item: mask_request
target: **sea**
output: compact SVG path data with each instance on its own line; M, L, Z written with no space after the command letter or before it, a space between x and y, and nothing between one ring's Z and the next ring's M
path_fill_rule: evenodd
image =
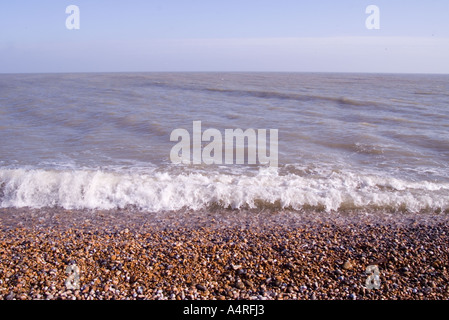
M301 73L215 73L84 73L62 74L0 74L0 208L31 209L56 208L67 210L127 210L139 212L169 212L173 214L189 211L230 210L238 214L239 210L267 211L322 212L328 214L368 212L445 214L449 213L449 75ZM173 162L170 156L173 149L181 140L170 139L174 130L181 129L190 135L189 145L193 145L193 124L200 121L202 133L209 128L224 135L227 129L253 129L257 132L265 129L267 133L267 155L275 146L268 137L270 130L277 130L277 165L273 166L263 162L250 163L248 155L243 163ZM245 141L244 152L252 150L249 138ZM201 146L206 147L209 142L202 139Z

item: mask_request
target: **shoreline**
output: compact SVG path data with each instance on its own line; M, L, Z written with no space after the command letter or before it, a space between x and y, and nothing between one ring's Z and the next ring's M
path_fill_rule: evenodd
M444 215L405 215L401 217L366 215L293 214L286 212L273 213L235 212L187 212L183 214L138 214L125 211L94 212L51 209L34 210L26 209L0 209L0 299L121 299L223 300L368 299L449 299L449 228L448 217ZM67 266L74 261L80 270L80 290L68 290L65 285ZM377 264L380 274L380 289L366 289L366 267Z

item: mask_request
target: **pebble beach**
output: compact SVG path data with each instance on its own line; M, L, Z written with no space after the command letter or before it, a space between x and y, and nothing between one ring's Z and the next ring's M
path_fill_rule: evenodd
M86 300L113 299L174 300L341 300L386 299L390 300L419 299L439 300L449 298L449 224L445 215L430 216L406 214L402 216L355 214L350 215L308 214L293 213L215 212L204 213L187 212L183 215L136 213L121 211L90 212L86 211L0 209L0 299L11 300L43 299ZM367 266L378 266L380 284L379 288L367 288ZM79 284L77 288L67 288L68 265L76 265L79 269Z

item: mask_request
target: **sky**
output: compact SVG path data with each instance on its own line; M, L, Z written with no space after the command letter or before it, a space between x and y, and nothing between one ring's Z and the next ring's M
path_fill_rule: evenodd
M17 0L0 2L0 73L95 72L146 72L207 71L330 72L411 73L449 73L449 0L410 1L404 0L310 0L306 1L296 0L129 0L125 1L105 0ZM79 29L67 29L65 20L71 15L65 12L69 4L79 7ZM365 23L371 14L365 11L370 4L379 7L379 29L368 29Z

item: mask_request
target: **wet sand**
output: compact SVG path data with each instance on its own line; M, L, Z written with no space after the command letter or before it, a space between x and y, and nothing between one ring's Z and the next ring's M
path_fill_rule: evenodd
M449 219L446 215L380 214L346 214L225 211L158 213L134 212L130 210L106 211L73 211L54 209L31 210L23 209L0 209L0 299L218 299L261 299L449 299ZM80 270L79 289L66 289L67 267L75 263ZM366 269L371 265L378 266L380 287L368 289Z

